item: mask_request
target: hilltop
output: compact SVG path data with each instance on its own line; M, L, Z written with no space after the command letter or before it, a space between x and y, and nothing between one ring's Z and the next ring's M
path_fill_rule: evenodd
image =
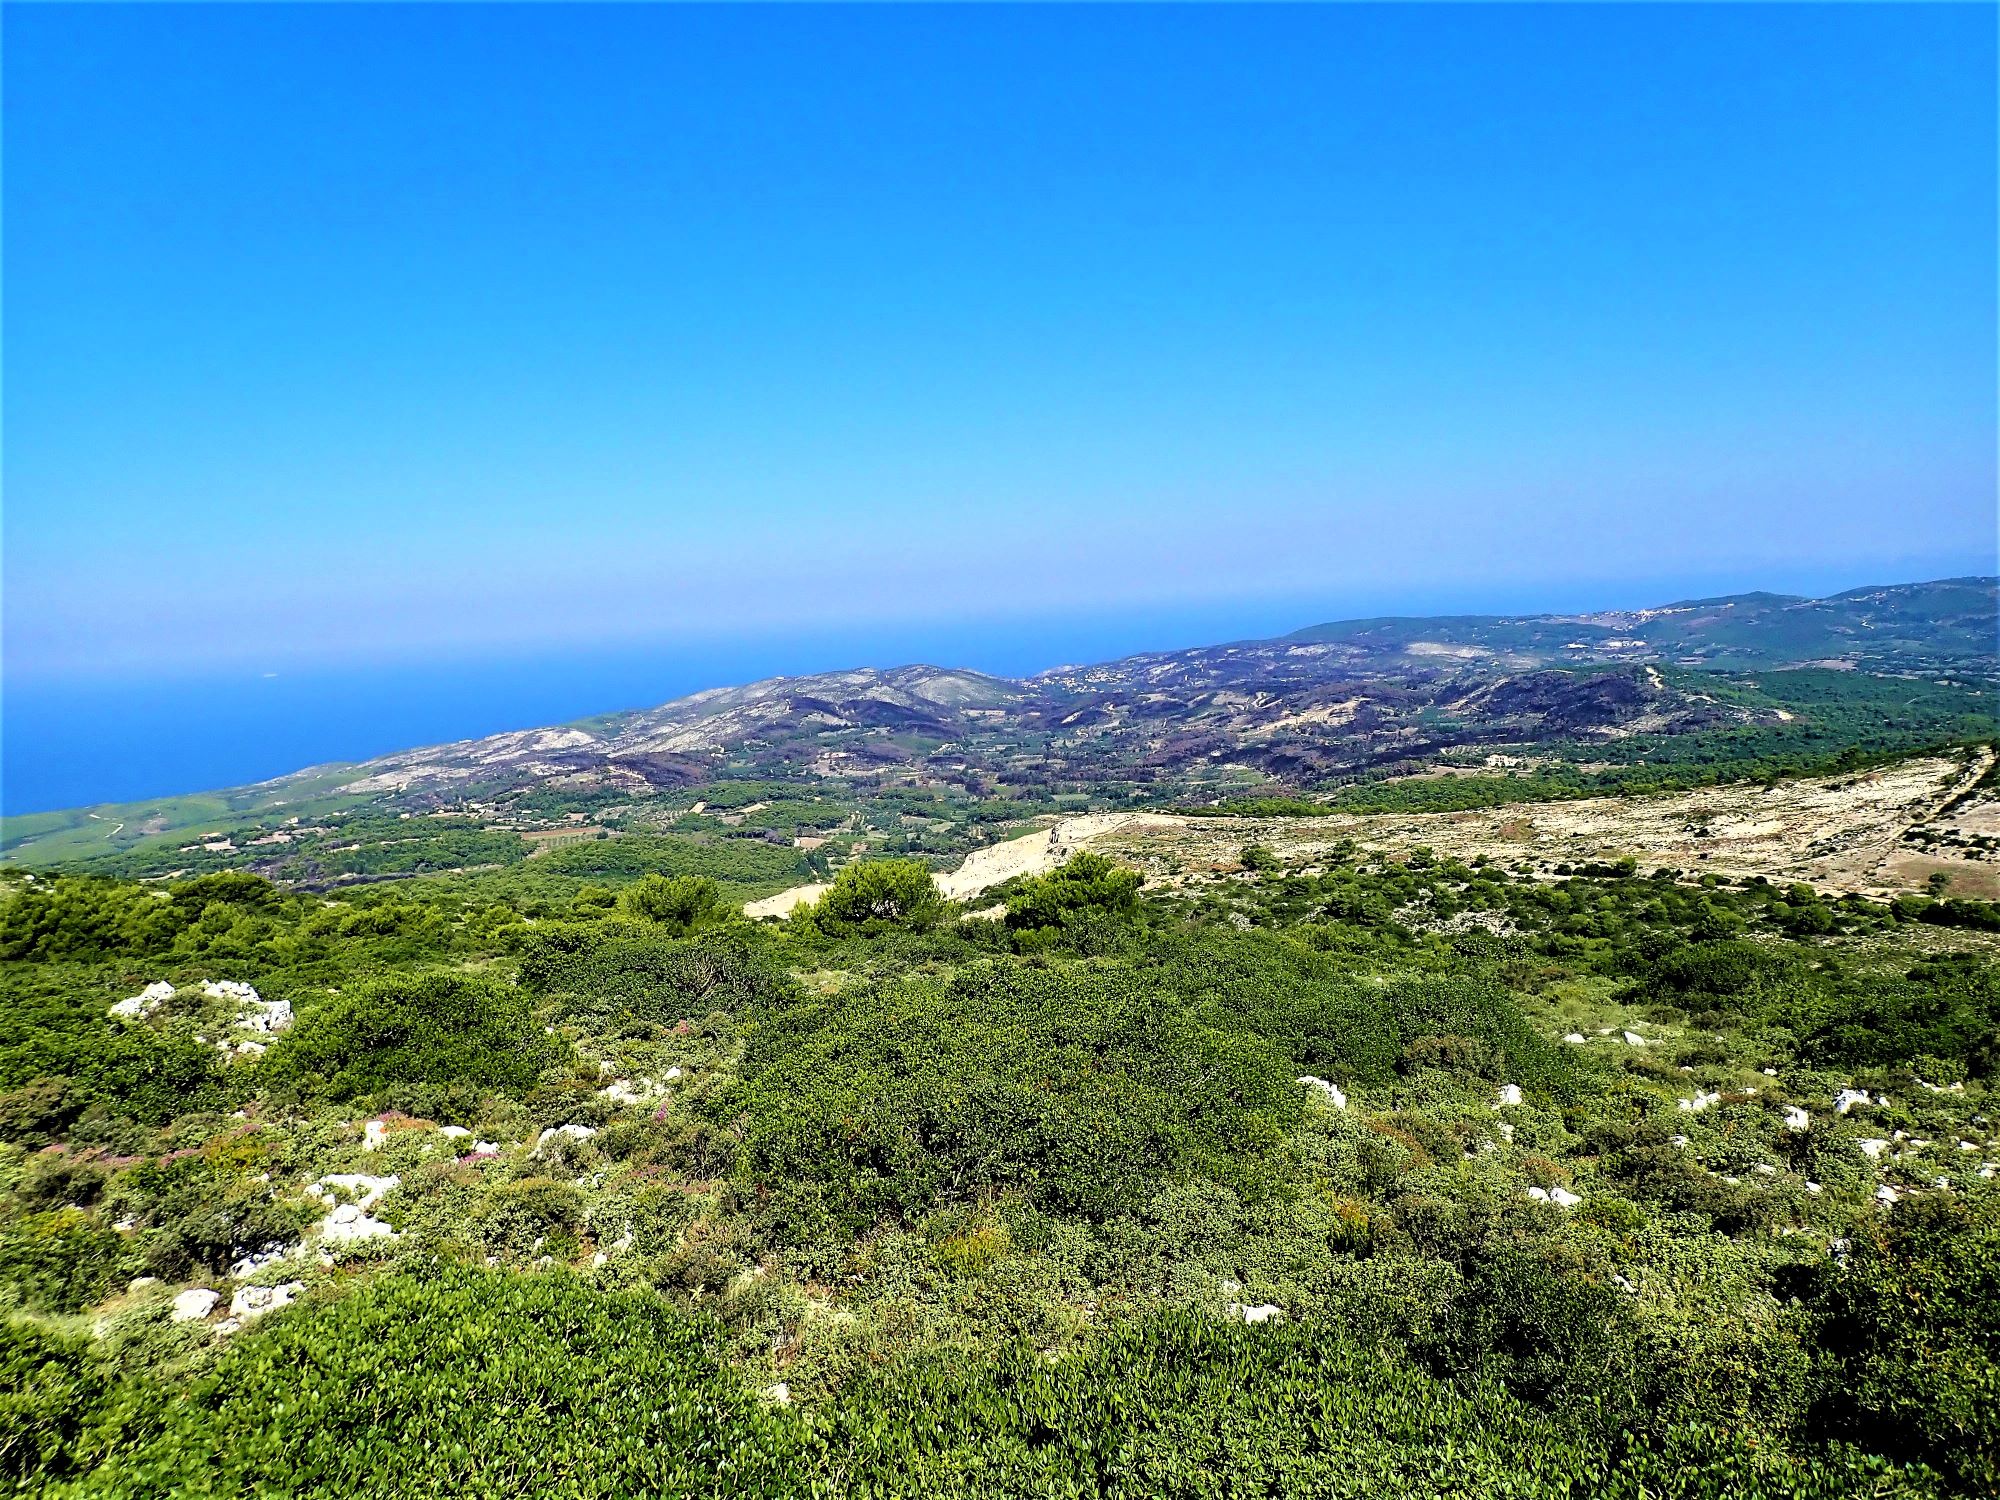
M1916 585L1827 610L1757 595L1603 623L1510 620L1369 622L1009 679L919 665L774 679L584 721L420 749L172 805L94 810L20 834L0 894L0 1352L19 1371L32 1444L0 1445L0 1476L50 1495L511 1494L563 1475L580 1495L1204 1495L1222 1490L1343 1495L1965 1496L1992 1493L2000 1264L2000 776L1991 673L1959 626L1911 623L1963 591Z

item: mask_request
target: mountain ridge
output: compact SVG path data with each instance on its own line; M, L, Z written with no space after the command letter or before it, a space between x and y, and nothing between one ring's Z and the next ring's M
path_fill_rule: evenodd
M751 779L877 795L896 787L944 789L957 798L1062 794L1092 805L1293 790L1491 756L1514 761L1556 748L1570 761L1741 753L1751 739L1778 749L1857 734L1870 713L1900 723L1902 700L1923 697L1929 739L1905 726L1904 742L1933 743L1991 732L2000 579L1962 578L1860 588L1818 600L1762 592L1595 614L1404 616L1329 622L1280 636L1127 656L1015 678L921 663L776 677L700 691L651 706L408 749L358 762L325 762L242 788L6 819L0 849L36 863L258 816L367 805L388 813L491 815L526 798L548 809L649 802L719 781ZM1776 697L1756 673L1794 672Z

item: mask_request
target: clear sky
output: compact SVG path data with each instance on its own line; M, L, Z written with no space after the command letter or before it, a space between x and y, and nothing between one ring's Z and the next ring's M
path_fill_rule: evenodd
M118 672L253 669L684 637L1299 599L1297 624L1396 599L1524 602L1730 578L1784 589L1992 570L1995 541L1995 11L1993 7L799 8L13 5L5 13L5 656L16 682Z

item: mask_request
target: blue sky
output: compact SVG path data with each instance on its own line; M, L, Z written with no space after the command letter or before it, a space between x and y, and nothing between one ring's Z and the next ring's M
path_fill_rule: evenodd
M1683 584L1827 588L1995 566L1995 11L1989 7L886 8L9 6L5 58L5 652L16 682L137 673L279 670L436 655L961 621L1297 601L1298 624L1392 601L1639 602Z

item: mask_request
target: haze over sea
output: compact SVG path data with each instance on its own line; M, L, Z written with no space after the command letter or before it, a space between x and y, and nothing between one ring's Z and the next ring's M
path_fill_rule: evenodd
M1394 614L1553 612L1636 607L1760 588L1818 596L1868 584L1994 571L1992 557L1894 562L1869 577L1802 568L1781 576L1723 575L1424 592L1409 590L1220 602L1003 620L911 621L731 637L685 637L572 646L558 651L349 662L188 675L157 673L10 679L0 700L0 811L17 814L242 785L323 762L362 759L416 746L567 721L766 677L921 662L1020 677L1062 664L1274 635L1328 620Z

